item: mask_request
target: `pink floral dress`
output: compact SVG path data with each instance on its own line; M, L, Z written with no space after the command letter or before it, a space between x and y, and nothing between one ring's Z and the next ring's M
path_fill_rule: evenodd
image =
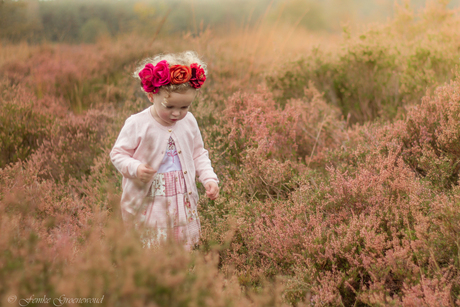
M141 209L141 213L135 224L137 229L142 228L140 233L143 246L147 248L158 246L161 240L165 240L168 236L172 236L178 242L183 243L185 248L189 250L198 242L200 233L200 223L196 206L190 203L185 182L185 180L174 141L170 136L163 160L154 178L148 194L148 200Z

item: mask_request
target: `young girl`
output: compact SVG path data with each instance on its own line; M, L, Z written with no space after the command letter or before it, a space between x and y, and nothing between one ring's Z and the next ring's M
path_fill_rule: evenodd
M156 246L163 239L170 235L177 241L182 242L185 248L189 249L198 242L200 233L200 223L197 211L198 194L195 182L196 174L205 187L207 196L215 200L219 195L218 178L214 172L202 139L196 119L188 110L198 91L206 79L206 66L193 51L185 53L161 55L146 59L133 75L141 80L141 85L153 105L139 113L130 116L126 121L110 154L112 163L123 174L121 206L123 221L128 222L133 221L136 229L141 229L141 237L144 247Z

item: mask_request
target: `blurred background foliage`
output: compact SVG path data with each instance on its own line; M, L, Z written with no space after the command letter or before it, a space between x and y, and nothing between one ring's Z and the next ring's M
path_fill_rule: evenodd
M392 16L394 7L393 1L337 0L237 0L227 1L205 0L163 0L121 1L101 0L97 1L85 0L74 1L70 0L39 1L35 0L21 0L17 1L4 0L0 2L0 39L4 42L13 42L26 41L30 43L39 43L44 42L91 43L101 36L114 36L134 32L153 36L156 31L161 28L162 33L171 34L189 31L196 34L205 26L224 31L234 28L239 29L256 25L262 20L274 24L295 24L306 29L333 32L341 31L343 24L360 24L368 22L381 22ZM423 7L425 0L413 0L409 3L415 8ZM446 1L451 9L459 5L460 0Z

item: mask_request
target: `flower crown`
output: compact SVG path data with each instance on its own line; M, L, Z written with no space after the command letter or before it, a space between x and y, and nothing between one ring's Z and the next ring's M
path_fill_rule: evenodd
M206 76L203 68L195 62L189 66L181 65L174 65L170 66L166 60L162 60L155 65L149 63L138 73L141 80L141 85L146 93L147 92L158 93L160 87L171 84L176 85L189 82L192 87L196 89L200 88L206 79Z

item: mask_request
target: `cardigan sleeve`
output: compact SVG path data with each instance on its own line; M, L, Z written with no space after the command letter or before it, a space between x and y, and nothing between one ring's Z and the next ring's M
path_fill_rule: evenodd
M133 156L138 146L140 141L140 137L137 133L136 126L134 122L131 117L126 120L124 125L122 128L113 148L110 153L110 157L113 164L122 175L127 178L137 178L137 170L138 166L142 164L139 160L134 159Z
M204 147L204 143L196 120L193 116L193 122L195 126L195 132L194 147L193 158L197 175L200 182L204 185L209 181L214 181L219 183L218 178L214 171L212 165L211 167L211 162L208 155L208 151Z

